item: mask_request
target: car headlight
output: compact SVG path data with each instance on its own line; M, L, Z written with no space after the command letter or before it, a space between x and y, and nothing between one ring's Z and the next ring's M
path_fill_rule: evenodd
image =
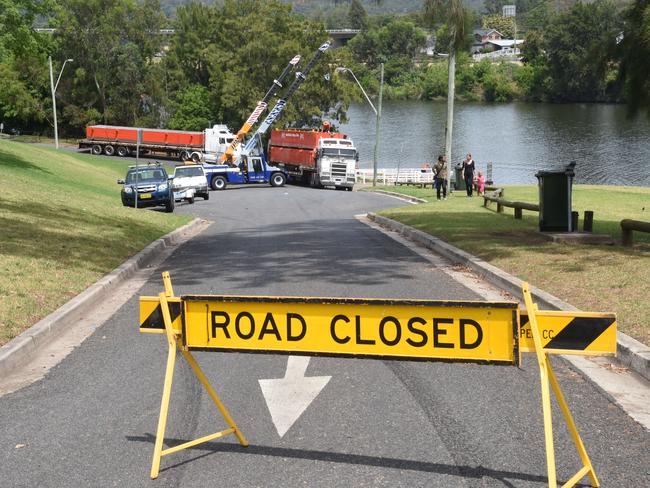
M161 191L167 190L168 186L167 182L162 184L158 185L158 190Z
M133 188L131 187L124 187L124 192L125 194L129 194L133 193Z

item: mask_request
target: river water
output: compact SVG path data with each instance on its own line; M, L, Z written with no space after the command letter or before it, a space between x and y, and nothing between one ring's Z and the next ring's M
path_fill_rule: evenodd
M535 173L540 170L560 169L572 161L576 161L576 183L650 186L650 124L644 115L633 120L627 120L624 106L599 104L544 104L522 103L494 104L456 102L455 107L454 138L451 163L458 163L468 151L472 153L479 170L485 171L488 162L492 162L494 183L501 184L536 183ZM434 162L438 154L444 153L444 137L446 113L446 102L404 101L386 101L383 107L378 158L378 168L419 168L425 162ZM348 111L349 121L339 128L351 137L360 151L360 168L372 168L375 136L375 115L367 104L353 104Z

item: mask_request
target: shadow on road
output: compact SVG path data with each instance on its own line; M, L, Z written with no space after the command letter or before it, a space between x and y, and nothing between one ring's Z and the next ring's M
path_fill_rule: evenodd
M205 276L213 276L243 289L264 287L280 283L307 283L314 281L348 284L374 285L401 279L408 280L412 277L406 265L423 265L420 257L400 246L394 245L390 239L354 220L330 220L325 219L309 222L298 222L251 227L219 234L205 233L196 237L165 264L176 284L181 286L202 284Z
M361 465L402 470L414 471L456 476L468 479L478 479L489 478L501 482L505 486L514 487L508 480L517 480L541 483L547 483L547 477L538 475L500 470L496 470L480 466L461 466L450 464L419 461L345 453L254 445L244 447L238 444L219 442L208 442L190 449L198 451L209 451L201 455L163 468L161 472L174 469L214 453L227 452L258 456L271 456L275 457L356 465ZM142 442L154 444L156 436L147 433L141 436L125 436L129 442ZM188 441L184 439L172 439L166 438L166 443L170 448ZM576 487L587 487L591 485L577 484Z

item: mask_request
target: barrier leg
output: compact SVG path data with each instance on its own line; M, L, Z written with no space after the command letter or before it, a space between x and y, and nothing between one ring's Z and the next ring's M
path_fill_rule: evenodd
M242 446L247 447L249 444L247 440L233 419L225 406L221 401L215 390L211 385L196 361L189 351L181 350L181 352L192 368L197 377L206 390L213 401L226 422L230 427Z
M162 454L162 450L167 418L172 385L176 353L176 341L171 328L171 319L165 293L160 293L162 313L165 325L169 348L166 369L161 406L156 436L151 472L151 478L154 479L158 477Z
M548 375L557 401L559 405L579 455L583 464L583 468L570 480L564 486L569 487L581 480L585 475L589 475L593 487L599 487L600 484L578 431L575 423L560 387L549 360L548 365Z
M540 372L546 451L549 488L557 488L557 480L553 440L552 419L549 385L553 388L555 395L581 459L584 466L561 487L570 488L589 474L593 487L599 487L600 485L565 399L553 371L548 355L544 352L538 327L536 315L538 308L533 302L528 283L523 283L522 288L536 351Z
M169 307L167 299L174 296L169 273L165 272L163 276L165 291L159 294L160 302L167 340L169 347L161 406L156 436L151 472L151 479L158 478L162 457L230 434L235 434L243 447L248 446L248 442L232 418L191 353L183 348L177 336L180 332L173 330ZM177 347L179 349L192 368L195 374L208 393L229 426L228 429L196 439L163 450L164 439L171 393Z

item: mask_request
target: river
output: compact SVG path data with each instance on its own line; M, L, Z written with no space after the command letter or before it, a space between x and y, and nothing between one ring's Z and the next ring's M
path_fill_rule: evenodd
M458 163L468 151L472 153L479 170L485 171L489 161L493 163L493 179L496 184L536 183L535 173L539 170L560 169L572 161L576 161L576 183L650 186L650 124L644 115L633 120L626 119L625 106L600 104L545 104L523 103L493 104L456 102L455 110L454 141L452 151L452 163ZM404 101L385 101L383 107L378 158L378 168L419 167L425 162L433 162L444 150L444 138L446 111L446 102ZM348 121L339 128L352 138L360 151L360 168L372 168L375 133L375 115L367 104L353 104L348 111Z

